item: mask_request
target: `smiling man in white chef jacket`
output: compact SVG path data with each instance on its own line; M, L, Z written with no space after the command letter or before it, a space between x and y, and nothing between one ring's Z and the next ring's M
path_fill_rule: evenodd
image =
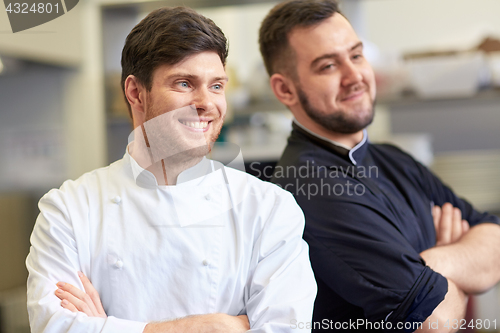
M302 239L304 218L292 195L276 186L206 158L219 134L226 112L224 89L227 81L224 67L227 55L227 42L221 30L210 20L188 8L161 8L151 13L134 28L127 38L122 55L122 88L129 104L135 130L123 158L107 167L92 171L49 192L39 202L40 213L31 238L32 247L26 262L28 270L28 308L32 332L244 332L299 332L300 323L310 322L316 287L308 256L308 247Z

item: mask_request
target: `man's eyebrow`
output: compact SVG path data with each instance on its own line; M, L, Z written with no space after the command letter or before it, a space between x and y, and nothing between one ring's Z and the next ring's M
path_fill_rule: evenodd
M180 78L190 79L195 80L199 78L199 76L187 73L174 73L176 74L169 75L166 80L170 80ZM228 81L228 77L226 76L219 76L221 77L216 77L211 80L213 81Z
M230 79L226 76L222 76L220 77L216 77L212 80L215 81L226 81L226 82Z
M325 54L314 59L312 63L311 64L311 68L315 67L317 63L324 59L334 59L339 57L339 54L337 53L328 53L330 54ZM350 48L349 52L351 52L359 48L363 48L363 44L360 40L359 42L354 45L354 46Z
M176 74L172 74L167 77L167 80L181 78L192 79L196 79L197 77L196 75L185 73L174 73Z

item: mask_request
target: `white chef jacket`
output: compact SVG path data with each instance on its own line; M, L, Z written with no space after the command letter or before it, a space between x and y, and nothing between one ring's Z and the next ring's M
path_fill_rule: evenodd
M303 214L291 194L272 184L261 181L243 172L223 166L205 158L199 164L181 173L176 186L158 186L154 175L141 168L127 152L123 158L107 167L95 170L48 192L39 202L40 211L31 238L31 249L26 261L28 272L28 310L32 332L142 332L147 322L169 320L196 314L223 313L231 315L247 314L252 332L297 332L295 322L311 322L316 286L309 260L307 244L302 240L304 224ZM63 308L54 293L58 281L68 282L83 290L77 271L87 274L100 296L108 318L92 318L82 313L73 313Z

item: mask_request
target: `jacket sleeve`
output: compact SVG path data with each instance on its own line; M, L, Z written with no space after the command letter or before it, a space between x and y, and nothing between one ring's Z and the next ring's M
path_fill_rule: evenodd
M311 263L317 280L349 303L361 309L364 317L373 322L382 320L394 323L394 327L406 323L421 323L428 317L444 298L447 291L447 281L443 276L427 267L420 255L410 244L398 229L394 216L390 215L390 210L384 213L379 209L382 204L375 194L367 190L363 195L341 196L321 194L309 198L305 195L296 196L306 215L306 224L304 239L309 243ZM339 184L338 188L348 189L348 184L339 180L332 180L330 188ZM357 182L351 179L351 190ZM311 183L319 180L307 180ZM322 184L317 184L317 188L321 188ZM324 318L314 318L319 321Z
M52 190L39 201L40 212L30 239L31 243L30 252L26 260L26 264L29 274L27 284L27 304L31 329L33 333L44 332L109 332L141 333L147 323L130 321L110 316L106 318L89 317L83 313L75 313L63 308L54 293L57 288L56 283L62 281L69 283L83 290L83 286L77 275L77 271L83 271L79 251L85 251L78 248L69 213L73 208L65 193L60 190ZM81 201L79 204L84 205Z
M462 218L468 221L470 226L472 227L482 223L491 223L500 224L500 218L487 212L481 212L477 210L466 200L457 196L455 193L427 168L418 162L415 161L419 170L422 184L431 199L436 205L441 206L447 202L452 203L454 207L456 207L460 209L462 213Z
M270 333L289 332L310 332L310 328L306 327L311 323L313 306L317 289L309 258L308 246L302 238L304 226L304 216L291 194L276 188L277 195L272 203L272 209L264 218L265 224L254 246L252 257L252 262L255 266L248 285L248 298L246 302L247 314L250 322L251 332L266 332Z

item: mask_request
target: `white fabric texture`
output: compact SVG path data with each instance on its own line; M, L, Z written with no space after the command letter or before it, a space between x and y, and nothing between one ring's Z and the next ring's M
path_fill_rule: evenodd
M290 323L311 321L316 285L309 260L307 244L303 240L304 217L292 195L275 185L261 181L247 174L204 159L199 164L181 173L176 186L158 186L153 175L142 169L127 152L123 158L107 167L95 170L48 192L39 202L40 212L31 237L31 249L26 262L29 273L28 284L28 309L32 332L142 332L147 322L169 320L196 314L221 313L248 316L252 332L297 332ZM99 293L108 318L92 318L63 309L54 293L58 281L68 282L83 290L77 271L87 275Z

